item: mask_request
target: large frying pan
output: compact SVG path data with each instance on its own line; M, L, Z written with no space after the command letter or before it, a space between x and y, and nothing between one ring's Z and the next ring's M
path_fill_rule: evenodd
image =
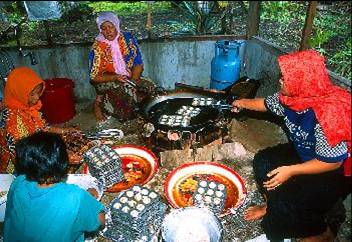
M149 122L153 123L156 129L167 131L169 130L188 131L193 133L205 127L209 127L209 125L214 125L219 119L223 117L222 106L207 106L199 107L201 110L199 114L191 119L190 125L185 127L181 126L171 126L159 123L159 118L163 115L176 115L176 111L183 106L192 106L193 98L207 98L211 97L218 101L217 97L209 95L204 95L196 93L188 92L179 92L175 93L171 93L160 96L153 98L143 106L144 115Z

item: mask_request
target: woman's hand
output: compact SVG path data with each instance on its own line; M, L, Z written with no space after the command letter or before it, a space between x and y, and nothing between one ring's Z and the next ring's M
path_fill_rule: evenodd
M61 133L81 133L81 130L77 127L63 127L65 128L61 128Z
M253 99L241 99L233 101L232 105L233 107L231 111L234 112L238 112L242 110L240 109L246 109L256 111L262 111L262 112L266 111L266 108L264 102L264 98L257 98Z
M269 177L271 177L271 179L263 183L265 188L269 191L275 189L275 188L283 183L293 176L292 167L290 166L281 166L271 171L266 175Z
M58 134L76 133L80 134L81 132L81 130L77 127L56 127L52 126L50 127L46 127L45 126L44 131L51 132Z
M115 81L122 82L127 82L125 81L129 78L128 77L124 75L116 74L115 77Z
M233 107L231 111L237 113L241 111L243 107L242 100L238 99L240 100L237 100L233 101L232 105Z
M71 164L76 165L81 163L83 158L82 155L72 152L74 151L68 150L67 150L69 158L69 164Z
M97 199L98 199L99 195L96 189L92 188L90 188L86 190L91 194L91 195Z

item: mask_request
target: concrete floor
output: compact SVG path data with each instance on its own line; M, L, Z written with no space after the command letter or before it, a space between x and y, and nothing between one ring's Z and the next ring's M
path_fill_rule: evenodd
M260 225L260 221L250 222L243 221L243 211L250 205L255 204L262 203L263 201L257 189L253 176L253 170L251 165L251 161L255 153L259 150L279 143L283 143L287 142L286 136L280 127L274 122L269 122L267 118L262 116L258 116L249 113L238 120L233 118L229 126L229 140L242 144L245 149L245 155L235 156L233 160L226 159L216 161L232 168L245 180L247 192L247 198L245 203L237 210L235 214L230 214L220 219L224 229L224 242L242 241L246 241L255 237L263 233ZM62 125L66 126L77 125L84 131L93 131L98 129L93 112L92 104L94 100L82 100L77 103L76 108L77 113L73 119ZM145 145L144 141L140 138L141 126L141 120L138 119L122 123L114 120L110 123L107 128L117 128L122 130L125 135L119 142L125 144ZM342 225L338 234L336 241L351 241L351 194L344 202L346 213L346 220ZM145 185L155 190L164 198L164 182L167 175L170 171L170 167L166 166L161 166L155 177ZM101 201L107 206L117 194L111 193L105 193ZM105 238L98 236L95 241L110 241Z
M283 131L278 124L278 122L265 115L259 115L256 113L245 113L237 119L232 119L228 127L230 140L242 144L246 151L246 155L235 157L236 162L225 160L219 160L217 161L231 167L243 177L245 181L248 194L247 200L243 206L238 210L236 214L229 215L221 219L224 229L224 242L239 241L245 241L253 238L261 234L260 221L252 222L247 222L242 219L243 211L249 206L255 203L261 203L262 199L258 192L253 177L253 170L251 164L251 160L256 152L267 147L275 145L279 143L286 143L287 139ZM78 102L77 108L77 115L65 125L78 125L83 130L92 130L96 129L96 124L92 110L92 100ZM139 145L145 145L144 141L140 138L140 120L134 120L123 123L114 120L110 123L109 128L120 128L125 134L124 138L119 143L127 143ZM351 237L351 195L344 201L344 206L346 210L346 220L342 225L337 237L336 241L350 241ZM163 197L164 193L164 182L167 175L170 171L170 167L165 166L161 166L157 174L147 185L158 191ZM108 204L116 194L109 193L103 196L102 202ZM109 241L100 236L97 241Z

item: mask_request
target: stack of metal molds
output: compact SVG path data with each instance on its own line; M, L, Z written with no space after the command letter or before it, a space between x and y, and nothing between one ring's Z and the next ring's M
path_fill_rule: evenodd
M153 236L159 231L166 212L166 205L160 200L160 196L156 192L144 187L136 185L128 190L122 192L111 202L110 206L111 222L108 226L107 230L104 234L104 236L115 241L127 242L134 241L150 241Z
M123 180L124 176L122 168L122 162L119 156L115 150L110 147L106 145L101 145L103 146L98 146L94 147L87 151L84 155L84 159L88 164L90 174L94 177L98 179L103 179L107 188Z
M227 190L225 185L223 184L212 181L211 181L202 180L197 182L197 188L193 195L194 206L199 207L205 207L212 211L215 214L220 215L223 210L225 205L227 194Z

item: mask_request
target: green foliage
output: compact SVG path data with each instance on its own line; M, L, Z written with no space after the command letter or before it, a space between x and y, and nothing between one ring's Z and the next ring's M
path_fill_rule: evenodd
M264 1L261 3L261 7L260 16L262 20L273 20L278 22L281 24L288 24L291 20L293 18L297 18L301 20L304 20L304 16L305 12L303 11L302 10L302 5L296 2L292 1Z
M217 6L215 1L210 2L210 7L209 11L199 6L197 1L181 1L176 6L187 15L190 23L193 27L192 32L195 34L205 34L215 32L221 20L227 12L225 11L220 15L215 15L213 12Z
M336 34L333 30L329 30L325 31L321 29L318 29L315 34L310 40L310 42L309 42L311 47L317 49L321 49L323 44L327 43L330 39L336 35Z
M351 59L352 61L352 38L350 37L344 45L338 47L341 47L341 51L340 51L336 53L330 58L328 58L328 64L332 65L334 67L334 71L343 76L351 80L352 80Z
M26 13L24 7L17 2L13 2L12 4L7 4L5 8L1 10L3 10L6 13L7 19L11 25L17 25L25 21L27 13L26 15Z
M347 2L340 2L336 4L334 10L331 6L329 9L321 10L317 9L313 24L312 34L310 41L310 47L315 49L326 57L329 68L340 75L351 79L352 74L351 71L351 17L350 12L351 8L351 4ZM275 30L266 37L273 40L273 36L278 36L276 41L283 45L287 45L287 41L283 41L285 37L285 31L290 32L296 32L297 40L297 47L301 36L301 32L306 15L307 3L302 1L263 1L261 4L261 22L275 23ZM300 28L294 29L299 24L303 25ZM342 9L339 4L345 5ZM293 38L289 40L292 42Z
M91 2L90 1L89 6L94 9L94 12L108 11L112 11L119 15L120 16L124 16L132 14L139 14L146 13L148 8L148 4L147 1L131 2L122 2L102 1L98 1L96 2ZM167 10L171 8L171 3L166 1L155 1L155 2L151 4L152 11L160 11Z
M60 21L65 22L71 22L80 20L82 21L88 18L93 15L94 8L93 10L93 8L89 6L89 2L87 1L83 1L73 2L61 1L60 4L62 12L62 16L60 20Z
M350 13L341 11L335 12L329 11L331 12L326 12L318 13L314 20L313 27L313 32L310 44L312 48L314 48L322 54L327 57L327 64L332 67L332 70L340 75L349 79L352 79L351 61L352 55L352 48L351 25ZM338 45L335 53L332 53L329 49L329 45L336 45L336 41L344 39L347 38L347 40L343 42L339 41L337 45Z

